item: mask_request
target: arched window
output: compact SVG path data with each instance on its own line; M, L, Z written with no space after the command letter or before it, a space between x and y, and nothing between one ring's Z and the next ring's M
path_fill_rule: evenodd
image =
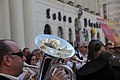
M51 34L51 28L48 23L47 25L46 23L44 30L44 34Z
M60 25L58 28L58 37L63 38L63 29Z

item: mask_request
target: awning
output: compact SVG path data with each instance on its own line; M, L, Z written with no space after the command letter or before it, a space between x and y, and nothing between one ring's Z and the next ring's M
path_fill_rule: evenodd
M120 28L119 28L117 23L113 21L101 19L99 18L96 19L99 20L101 28L102 28L103 32L108 40L109 40L114 43L115 42L120 42Z

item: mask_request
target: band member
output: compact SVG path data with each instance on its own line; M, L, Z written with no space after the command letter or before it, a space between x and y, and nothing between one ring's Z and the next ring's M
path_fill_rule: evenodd
M25 59L23 56L23 53L19 47L14 41L7 39L2 39L4 40L0 40L0 80L17 80L17 78L23 71L23 66Z
M7 39L2 39L4 40L0 40L0 80L18 80L18 76L22 73L23 73L23 66L26 59L25 58L24 56L23 58L23 53L17 44L13 40ZM57 71L55 75L52 76L50 80L65 80L65 77L59 73L62 73L59 71Z
M76 55L82 62L82 64L78 62L77 64L76 62L76 67L78 71L80 68L81 67L86 63L88 55L87 52L88 54L88 42L86 41L82 41L80 45L79 44L79 49L77 50L79 50L76 54Z

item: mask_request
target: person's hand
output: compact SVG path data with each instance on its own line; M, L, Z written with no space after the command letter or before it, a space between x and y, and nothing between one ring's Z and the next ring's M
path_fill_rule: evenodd
M50 80L66 80L68 77L69 76L64 73L66 72L62 72L64 71L60 68L58 68L55 72L53 76L52 76Z

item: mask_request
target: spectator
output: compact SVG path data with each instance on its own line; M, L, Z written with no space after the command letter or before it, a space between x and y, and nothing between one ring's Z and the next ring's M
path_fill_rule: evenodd
M113 68L112 67L109 62L112 62L112 58L113 60L111 53L112 52L104 52L105 50L104 46L102 42L98 40L94 40L90 41L90 42L88 46L88 56L89 62L88 62L79 69L78 74L79 78L78 76L78 80L89 80L87 79L92 80L120 80L120 68L116 70Z
M37 69L35 68L28 67L24 67L23 69L24 71L19 77L20 80L35 80L36 79ZM36 66L36 56L33 54L28 54L26 58L26 62L25 60L26 64Z
M42 57L43 59L42 54L43 56L42 50L38 49L34 49L36 50L33 50L32 55L33 53L36 57L37 63L36 62L37 66L41 66L40 65L42 61Z
M33 68L27 68L29 67L25 68L24 67L25 73L26 71L25 78L27 74L28 75L29 73L29 79L26 80L35 80L36 78L37 73L37 69ZM29 65L37 66L36 65L37 60L35 55L33 54L28 54L26 58L26 61L25 62Z
M27 47L23 49L24 55L25 57L29 54L31 53L29 47L28 49Z
M112 47L114 47L112 43L106 43L105 48L106 50L110 50L114 48Z
M98 58L100 57L96 58L88 62L80 68L79 73L78 71L79 78L78 76L78 80L116 80L116 78L114 72L109 63L107 59L105 58Z
M105 51L105 49L104 45L101 41L97 40L91 40L88 46L88 61L91 60L93 60L99 56L102 51Z
M28 65L32 65L36 66L37 59L35 55L31 53L32 54L28 54L26 58L26 61L25 61Z

